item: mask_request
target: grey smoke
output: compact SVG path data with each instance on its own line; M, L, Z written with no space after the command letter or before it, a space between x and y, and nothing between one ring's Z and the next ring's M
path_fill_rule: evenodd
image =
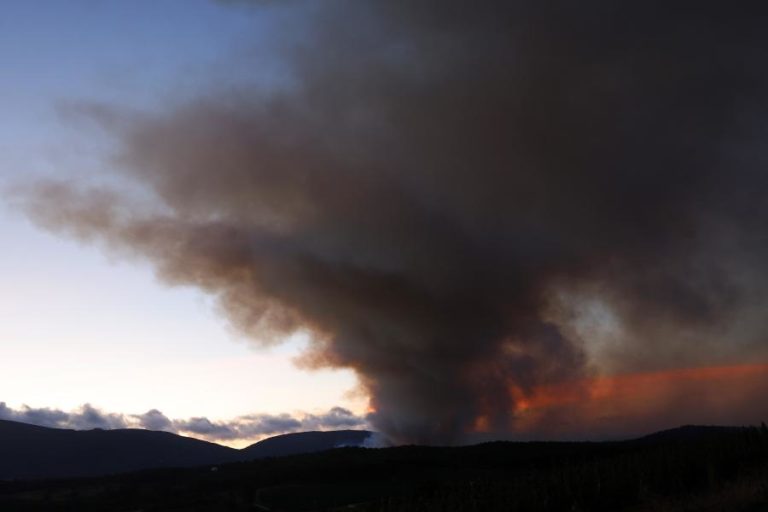
M280 54L292 72L290 86L272 91L245 86L201 91L198 99L144 114L126 113L114 106L108 127L120 148L112 164L141 194L77 183L37 183L24 195L25 208L42 226L152 261L160 278L171 284L196 286L214 296L231 323L260 343L276 342L296 330L311 330L314 340L303 364L353 368L371 399L373 426L394 441L446 443L460 440L480 420L494 432L514 432L518 415L516 396L529 394L539 386L577 380L599 370L631 371L755 360L766 357L764 308L768 305L768 184L766 138L768 4L746 6L710 1L588 1L327 0L296 11L303 23L285 28ZM602 321L586 330L584 304L594 304Z

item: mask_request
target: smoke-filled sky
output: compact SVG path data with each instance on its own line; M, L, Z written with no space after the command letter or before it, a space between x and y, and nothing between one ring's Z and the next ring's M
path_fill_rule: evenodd
M147 29L137 27L129 48L138 46L154 24L177 16L213 40L184 46L184 23L165 24L164 44L184 47L131 69L120 94L62 90L57 96L58 129L78 143L31 177L16 175L8 194L14 211L49 233L69 240L156 275L158 297L166 285L203 298L224 324L256 346L287 356L298 335L306 340L293 375L321 379L318 369L340 369L356 379L360 413L392 442L457 443L478 437L612 438L683 423L751 423L768 417L768 341L764 338L768 260L764 133L768 7L736 8L717 2L502 1L424 0L285 0L163 5L165 16L146 5ZM137 309L184 324L198 320L158 313L148 303ZM242 403L254 403L253 390L245 386L235 392ZM311 407L300 391L285 409ZM130 425L145 418L131 410L121 416ZM185 340L176 338L173 352L185 353ZM182 432L186 419L165 423ZM121 36L106 33L110 45Z

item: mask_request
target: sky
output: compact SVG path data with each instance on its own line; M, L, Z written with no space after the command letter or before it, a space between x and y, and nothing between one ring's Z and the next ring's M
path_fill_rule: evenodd
M350 394L357 382L348 370L302 371L291 362L305 342L299 334L280 347L257 350L222 321L206 295L190 287L171 288L159 283L149 265L123 259L44 231L6 203L0 210L0 230L4 238L0 269L0 400L19 410L24 406L72 411L86 403L103 410L139 414L155 408L173 418L203 417L219 421L254 413L294 413L326 411L340 405L361 413L365 404ZM33 176L68 177L103 172L109 141L66 115L68 105L84 100L114 102L147 109L208 80L208 71L239 52L258 52L259 31L268 32L269 12L253 13L203 0L121 1L51 1L39 2L7 1L0 7L0 111L0 186L8 187ZM266 82L276 79L266 66L252 73Z
M764 313L768 303L768 180L764 171L768 76L762 64L768 39L758 14L705 2L516 1L416 0L169 0L72 2L4 2L0 14L0 178L5 200L0 211L0 418L71 428L153 427L240 446L265 435L305 429L372 428L390 443L452 444L492 438L604 439L630 436L687 423L753 424L767 418L768 360Z

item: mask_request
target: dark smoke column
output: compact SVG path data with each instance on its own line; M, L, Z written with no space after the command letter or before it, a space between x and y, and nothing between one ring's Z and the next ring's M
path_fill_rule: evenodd
M673 352L678 361L701 352L726 353L725 341L753 348L756 330L731 325L762 327L743 304L764 304L766 191L764 128L754 117L766 107L766 6L749 13L719 2L499 1L337 1L298 4L304 32L286 35L285 57L290 73L284 88L269 91L247 88L202 91L200 99L140 117L112 112L110 119L121 148L117 161L124 176L152 193L153 205L134 206L127 194L47 183L28 196L30 211L42 224L149 258L167 282L197 286L216 296L231 322L256 339L269 341L298 329L311 329L314 339L306 363L353 368L371 397L373 425L395 442L454 443L476 428L503 433L515 431L518 400L540 385L576 381L586 373L585 339L573 325L578 319L578 296L599 302L622 327L615 341L625 355L623 366L662 364Z

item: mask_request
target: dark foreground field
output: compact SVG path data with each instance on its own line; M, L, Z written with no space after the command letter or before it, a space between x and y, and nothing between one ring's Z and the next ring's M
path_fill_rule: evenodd
M768 511L768 429L764 427L738 429L686 427L631 441L604 443L516 443L500 442L458 448L404 447L384 449L342 448L320 453L229 464L213 468L152 470L103 478L28 482L0 482L0 511L118 511L334 511L563 511L708 511L748 512Z

